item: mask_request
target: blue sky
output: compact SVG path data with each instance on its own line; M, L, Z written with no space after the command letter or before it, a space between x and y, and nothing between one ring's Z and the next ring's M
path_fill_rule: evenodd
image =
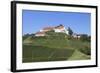
M23 10L22 17L23 30L23 34L25 34L29 33L29 34L38 32L39 30L45 27L52 26L58 26L59 24L63 24L66 28L69 27L73 30L73 32L81 34L89 34L90 36L91 32L90 30L91 24L91 14L89 13L84 13L80 12L82 13L76 12L61 12L47 11L42 11L28 10Z

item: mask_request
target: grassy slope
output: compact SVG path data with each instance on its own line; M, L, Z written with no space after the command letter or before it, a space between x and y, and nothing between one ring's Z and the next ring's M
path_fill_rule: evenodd
M87 55L83 53L78 50L75 50L71 57L70 56L68 60L79 60L90 59L90 56Z
M23 62L30 62L45 61L52 61L67 60L79 60L88 59L91 57L87 55L79 50L80 49L85 47L83 46L88 46L91 44L88 42L83 42L79 40L68 40L68 36L62 33L49 33L47 37L36 37L28 36L25 40L24 38L23 49Z
M31 41L32 36L29 37L25 38L27 39L24 39L23 43L26 44L32 43L32 39Z
M54 61L57 60L55 61L59 60L57 61L62 60L66 60L71 56L74 51L75 50L67 49L62 49L52 48L41 46L36 46L28 45L24 45L23 49L24 47L23 58L24 59L23 62L28 62L26 61L31 62L35 61L33 62L41 61Z

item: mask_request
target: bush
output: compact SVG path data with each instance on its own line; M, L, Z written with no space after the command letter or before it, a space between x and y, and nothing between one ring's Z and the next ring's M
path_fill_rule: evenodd
M85 34L83 35L81 35L80 40L82 41L86 41L90 42L91 38L91 37Z
M73 37L69 35L67 36L68 40L72 40L73 38Z
M87 55L91 55L91 48L88 46L84 46L84 47L79 49L79 51L80 51L85 54Z

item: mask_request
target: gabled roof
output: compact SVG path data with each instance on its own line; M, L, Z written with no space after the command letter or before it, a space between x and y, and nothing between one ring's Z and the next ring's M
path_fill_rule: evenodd
M37 34L45 34L45 32L36 32L38 33L34 33Z
M53 30L55 28L53 27L47 27L43 28L43 30Z
M60 29L64 28L64 27L61 23L60 25L55 27L56 29Z

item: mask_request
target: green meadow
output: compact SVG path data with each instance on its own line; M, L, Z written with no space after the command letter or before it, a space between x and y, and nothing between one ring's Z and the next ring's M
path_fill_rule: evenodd
M70 36L63 33L47 32L47 34L46 32L47 36L39 37L34 36L33 34L29 35L24 35L23 38L23 52L22 50L23 54L22 52L23 59L22 57L23 63L32 62L38 62L53 61L65 61L70 60L68 61L77 60L86 60L91 59L91 52L90 41L83 41L80 39L75 39Z

